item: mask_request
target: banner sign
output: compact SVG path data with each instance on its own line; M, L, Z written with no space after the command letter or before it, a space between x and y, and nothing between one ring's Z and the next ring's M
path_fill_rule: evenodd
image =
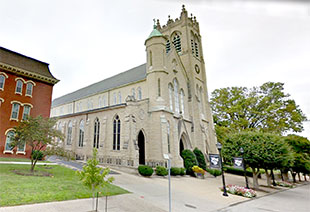
M210 168L212 169L216 169L221 168L221 163L220 159L219 154L209 154L210 164Z
M241 157L235 157L233 158L234 164L234 168L241 169L243 169L243 158Z

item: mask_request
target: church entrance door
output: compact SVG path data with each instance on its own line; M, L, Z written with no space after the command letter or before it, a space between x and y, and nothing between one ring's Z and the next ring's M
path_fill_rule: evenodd
M140 131L138 135L138 139L139 155L139 164L141 164L145 165L145 137L142 131Z
M179 153L181 157L182 155L181 154L184 149L184 144L182 138L180 139L179 148Z

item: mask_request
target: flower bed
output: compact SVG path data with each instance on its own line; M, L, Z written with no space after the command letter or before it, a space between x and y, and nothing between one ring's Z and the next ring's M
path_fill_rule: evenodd
M292 188L295 186L293 184L288 182L282 181L280 182L276 182L277 185L283 187L287 187Z
M248 189L242 186L232 185L227 185L226 188L227 192L233 194L243 196L249 198L256 197L257 195L255 191L251 189Z

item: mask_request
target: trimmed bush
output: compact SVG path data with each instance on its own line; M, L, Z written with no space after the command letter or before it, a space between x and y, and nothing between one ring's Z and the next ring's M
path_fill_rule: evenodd
M221 170L215 169L210 169L208 167L206 171L215 177L220 176L222 174Z
M151 176L153 174L154 170L153 171L152 167L145 165L141 165L138 167L138 171L141 175L146 176Z
M182 151L181 155L184 161L184 166L186 170L186 174L194 176L194 173L192 169L193 166L198 165L198 163L195 155L191 150L187 149Z
M35 159L39 160L43 160L44 155L42 151L38 150L34 150L34 152L33 150L31 155L34 160L37 160Z
M180 168L180 175L183 176L185 175L186 169L184 168Z
M204 155L201 150L200 150L196 147L193 152L194 152L195 155L198 162L198 166L203 169L206 170L206 163Z
M181 168L177 167L171 167L171 171L170 169L171 175L175 176L180 175L181 175Z
M155 170L156 174L156 175L160 176L164 176L168 175L168 171L165 167L161 166L157 166Z
M239 169L232 167L228 166L224 166L223 168L225 172L237 175L244 176L244 172L243 169ZM249 177L253 177L253 173L251 169L247 168L249 169L246 169L246 175ZM260 170L260 173L258 177L261 178L261 174L265 173L264 172L263 170Z

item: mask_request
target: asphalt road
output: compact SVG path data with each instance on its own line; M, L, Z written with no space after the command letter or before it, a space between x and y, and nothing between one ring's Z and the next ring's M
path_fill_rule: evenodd
M271 195L263 196L263 197L244 202L239 203L229 207L215 211L222 212L265 212L263 211L270 212L310 212L310 184L305 184L307 185L302 185L295 188L279 192Z

